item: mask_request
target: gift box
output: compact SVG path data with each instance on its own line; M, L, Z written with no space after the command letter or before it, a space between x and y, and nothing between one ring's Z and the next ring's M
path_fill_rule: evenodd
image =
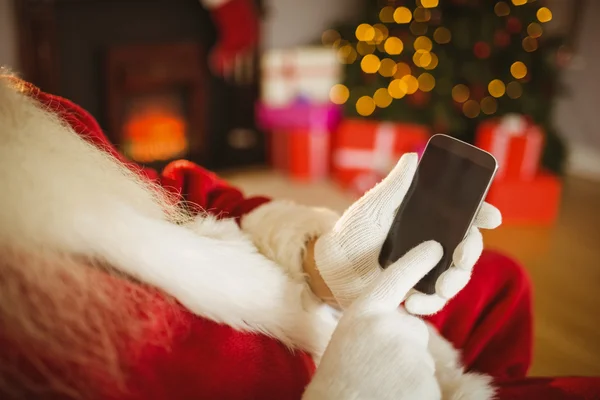
M283 107L273 107L262 103L257 106L257 122L262 129L268 132L269 142L269 152L272 165L277 169L286 173L295 179L304 180L317 180L328 176L330 161L330 140L331 132L335 130L341 118L342 111L340 106L329 103L316 105L307 103L303 101L296 101L290 105Z
M289 49L276 49L265 52L261 60L261 100L266 106L281 107L291 104L298 98L302 98L313 104L328 103L330 88L340 82L342 74L342 64L338 61L336 50L331 48L317 47L304 47Z
M343 120L339 126L332 143L333 152L332 169L334 179L345 187L360 195L373 186L389 173L403 153L420 151L430 137L430 132L428 128L422 125L402 123L382 123L364 120Z
M516 180L495 180L491 186L486 200L495 206L501 211L504 225L537 225L546 226L554 223L558 214L561 195L561 182L559 178L549 173L542 172L530 181Z
M532 181L537 175L544 142L543 131L537 126L527 121L525 117L518 115L509 115L499 119L492 119L485 121L478 126L475 145L480 148L489 152L497 159L498 165L496 180L513 180Z

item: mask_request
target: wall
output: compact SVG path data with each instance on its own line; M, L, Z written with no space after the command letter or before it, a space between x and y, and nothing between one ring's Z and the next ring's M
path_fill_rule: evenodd
M13 68L18 68L18 62L16 42L15 23L13 0L0 0L0 66L7 66Z
M577 48L577 52L569 67L563 74L563 81L568 92L558 100L555 115L555 122L569 145L570 151L568 166L568 171L573 174L600 180L600 125L598 119L600 100L600 46L598 42L600 35L600 25L598 21L600 14L600 1L590 0L584 13Z

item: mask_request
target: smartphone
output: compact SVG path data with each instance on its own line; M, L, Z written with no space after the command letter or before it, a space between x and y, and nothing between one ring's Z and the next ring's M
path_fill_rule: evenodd
M497 169L496 159L489 153L467 143L446 135L438 134L431 137L423 153L409 190L397 213L381 251L379 259L381 266L385 268L400 258L411 249L427 240L435 240L443 246L444 254L441 260L414 288L427 294L434 294L437 278L452 265L453 252L467 234L480 207L484 200Z

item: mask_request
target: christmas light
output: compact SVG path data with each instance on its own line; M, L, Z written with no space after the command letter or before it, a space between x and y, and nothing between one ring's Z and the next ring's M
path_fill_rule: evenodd
M394 75L395 78L401 78L407 75L410 75L412 71L411 72L411 67L407 64L402 62L398 62L396 66L396 72Z
M415 21L413 21L410 25L410 30L413 35L423 35L427 33L428 26L426 23L422 23Z
M521 61L517 61L511 65L510 70L512 76L517 79L521 79L525 77L527 74L527 69L526 65L522 62Z
M541 25L537 23L533 22L535 23L530 23L527 28L527 32L531 37L536 38L540 37L543 33L543 29Z
M497 110L497 102L493 97L487 96L482 99L480 105L481 110L484 114L489 115L490 115L494 114Z
M421 0L421 3L422 7L427 8L433 8L438 6L439 1L437 0Z
M507 89L506 89L508 97L512 99L516 99L520 97L522 94L522 88L519 82L513 81L507 85Z
M341 63L348 64L352 64L357 58L357 53L355 49L350 45L344 45L338 49L337 55L338 59Z
M386 58L381 61L379 69L379 74L385 77L390 77L394 75L396 71L397 67L395 61L389 58Z
M364 23L358 26L355 31L356 38L361 41L370 41L374 39L375 35L375 30L371 25Z
M522 45L523 49L527 52L532 52L536 50L537 50L538 46L537 40L534 38L530 36L523 38Z
M401 81L405 83L406 87L406 92L407 94L411 94L415 93L418 89L418 82L417 78L411 75L405 75L405 76L401 78Z
M330 29L323 32L321 39L323 44L327 46L333 46L336 41L340 40L340 34L336 31L332 29Z
M412 19L412 14L410 10L408 8L404 7L399 7L394 11L393 15L393 19L396 23L401 24L405 24L409 23Z
M537 12L536 14L537 18L540 22L544 23L548 22L552 20L552 14L551 10L546 7L541 7Z
M344 104L348 99L350 94L349 90L345 85L341 84L336 84L330 89L329 96L330 100L335 104Z
M498 79L493 79L488 85L488 91L492 96L497 98L502 97L505 93L505 85L502 81Z
M374 24L373 27L375 31L375 35L372 41L376 43L374 44L378 44L384 41L388 36L389 32L386 26L382 24Z
M478 102L474 100L469 100L464 103L462 108L464 115L468 117L469 118L476 118L480 113L480 107Z
M375 93L373 97L375 103L377 107L381 108L385 108L389 106L391 103L393 99L386 88L379 88Z
M388 91L391 97L397 99L403 98L407 93L407 88L408 90L406 83L401 79L393 79L388 86Z
M432 58L431 54L427 51L423 50L418 50L414 53L413 58L413 62L416 66L420 67L424 67L423 68L427 66L432 62Z
M376 55L370 54L365 56L364 56L362 60L361 61L361 69L366 73L376 73L378 70L380 66L380 60Z
M523 5L527 3L527 0L512 0L512 2L515 6L519 6Z
M430 39L428 37L424 36L420 36L415 39L415 40L413 45L415 50L423 50L428 52L431 51L432 47L432 43Z
M413 12L414 20L418 22L426 22L430 20L431 18L431 11L425 8L421 7L417 7Z
M436 54L432 52L430 52L431 59L430 63L424 66L423 67L427 70L432 70L436 68L438 64L438 58Z
M421 91L426 92L432 91L435 86L435 79L431 74L427 73L422 73L418 78L418 87Z
M438 27L434 32L433 36L435 41L440 44L445 44L450 42L451 38L451 34L450 30L444 27Z
M402 41L399 38L395 37L389 37L385 42L384 47L385 51L389 54L391 55L395 55L400 54L403 50L404 46Z
M357 44L356 50L357 50L359 54L364 55L371 54L375 51L376 46L367 42L361 41Z
M496 15L502 17L502 16L506 16L510 14L510 6L506 3L502 1L499 1L494 7L494 11Z
M356 109L358 113L359 114L363 116L368 116L372 114L374 112L375 108L375 103L373 99L371 97L367 96L363 96L358 99L358 100L356 104Z
M452 96L453 100L459 103L463 103L467 101L468 100L470 95L470 91L468 87L466 85L462 84L457 84L459 85L454 86L452 90Z

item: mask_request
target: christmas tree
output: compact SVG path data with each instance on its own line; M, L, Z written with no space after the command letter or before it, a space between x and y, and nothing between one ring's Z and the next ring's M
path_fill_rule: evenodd
M484 119L514 113L527 115L547 133L543 160L544 166L555 172L561 172L565 154L564 147L552 123L553 99L557 93L561 38L544 35L545 24L552 19L552 13L541 1L529 0L394 0L382 1L370 0L366 6L364 21L357 26L339 26L325 32L322 38L324 44L334 46L341 61L346 64L345 82L332 88L331 100L339 104L344 104L346 116L387 121L396 121L426 124L437 133L445 133L469 142L473 141L477 125Z

